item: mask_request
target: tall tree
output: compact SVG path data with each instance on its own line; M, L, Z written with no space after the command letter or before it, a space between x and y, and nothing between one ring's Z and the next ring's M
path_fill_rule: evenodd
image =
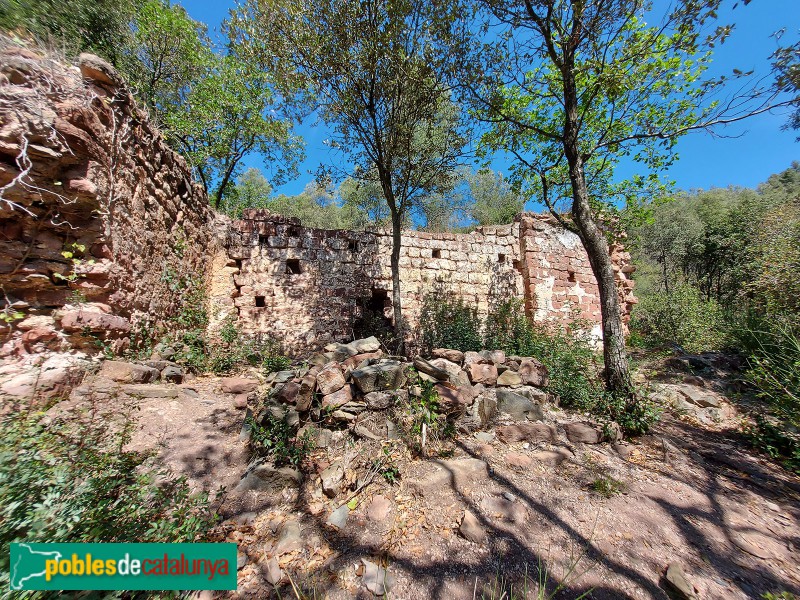
M297 164L302 156L301 142L292 133L290 120L281 114L281 105L274 93L270 75L233 53L217 53L208 36L205 25L190 18L183 7L160 0L147 0L137 14L133 30L133 56L127 68L138 95L145 103L172 145L186 156L217 209L221 209L226 194L241 171L243 158L258 153L271 168L272 183L281 183L287 175L295 175Z
M511 223L516 215L524 210L524 199L513 190L508 180L500 173L496 173L490 169L484 168L476 172L467 174L465 178L469 189L471 217L480 225L494 225Z
M394 322L400 341L403 337L399 266L402 224L419 199L451 186L460 151L464 144L457 125L446 126L451 121L449 93L437 69L447 50L433 33L456 20L455 7L416 0L325 0L300 4L292 0L246 0L231 20L243 53L260 58L268 71L282 74L278 79L299 84L306 92L297 100L307 107L318 108L323 119L333 127L337 147L343 150L364 175L375 174L391 216L393 244L391 258Z
M615 200L634 202L660 188L658 172L675 159L673 148L680 136L694 129L705 129L768 110L776 103L765 87L746 85L736 96L714 101L713 95L725 89L721 81L702 81L710 57L707 46L728 32L723 27L707 36L704 30L720 2L682 0L654 27L643 18L650 5L647 0L525 0L518 2L478 0L490 24L496 28L496 40L477 44L473 36L453 56L467 59L456 63L470 102L494 126L484 140L489 149L509 151L515 158L513 176L531 197L539 196L561 224L581 237L600 291L606 388L627 401L629 410L636 408L626 352L620 301L615 282L609 240L613 235ZM625 155L643 164L648 174L620 183L613 180L614 168ZM745 80L747 73L734 73L734 78Z

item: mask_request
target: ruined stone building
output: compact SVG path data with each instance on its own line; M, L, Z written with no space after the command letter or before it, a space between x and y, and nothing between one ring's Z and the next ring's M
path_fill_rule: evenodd
M224 255L231 283L226 288L224 277L211 289L217 315L235 314L241 328L249 333L266 332L283 341L285 346L296 353L323 347L326 343L358 337L360 324L375 314L390 321L392 290L390 263L391 239L390 231L360 232L305 228L298 220L274 215L262 210L246 210L242 219L233 222L227 230ZM403 232L400 267L402 305L412 344L424 297L437 291L451 294L477 309L478 315L485 318L491 307L514 297L524 301L525 311L535 320L554 320L565 324L579 318L594 324L593 333L600 337L600 306L597 286L579 237L555 224L553 219L543 215L521 214L513 224L481 227L463 234L410 231ZM617 273L626 313L634 300L627 253L616 251Z
M159 332L198 286L206 290L212 328L232 317L243 332L265 332L283 342L288 352L300 355L334 341L349 341L368 318L391 319L390 235L383 231L332 231L304 227L296 220L250 209L236 222L214 214L184 159L171 150L111 67L91 55L82 56L79 67L68 67L22 48L0 49L0 281L3 313L9 317L2 352L6 355L49 349L89 348L100 337L104 350L122 353L144 323ZM479 228L468 234L403 233L401 262L402 304L412 335L425 295L437 289L456 293L484 316L492 305L512 297L522 299L531 318L566 322L578 317L597 324L600 319L597 287L579 239L542 215L522 214L512 224ZM627 312L634 301L628 256L618 248L614 253L623 306Z

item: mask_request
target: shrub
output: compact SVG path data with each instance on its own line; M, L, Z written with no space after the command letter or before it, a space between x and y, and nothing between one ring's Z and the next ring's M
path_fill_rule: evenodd
M147 454L123 450L129 440L133 421L125 414L100 414L93 411L89 415L73 412L48 424L41 413L15 414L3 418L0 424L0 540L6 550L11 542L191 542L202 539L216 517L208 510L207 495L192 495L184 477L177 478L165 470L151 468ZM7 585L9 568L7 551L0 555L0 584Z
M425 350L429 351L434 348L448 348L464 351L477 351L483 349L483 341L481 333L481 321L475 308L468 305L460 298L443 290L441 285L437 285L434 289L423 296L420 320L420 329L422 333L422 344Z
M526 315L521 301L513 299L494 307L487 318L487 347L500 349L511 355L530 356L538 359L548 368L549 380L547 391L558 398L561 405L589 412L606 422L615 421L626 433L636 435L646 433L658 417L658 409L646 395L639 394L634 398L613 396L607 392L599 374L598 357L584 326L578 322L573 327L565 328L552 324L532 322Z
M714 299L706 300L701 299L699 290L689 285L681 285L669 292L658 292L642 297L632 313L631 328L650 346L676 344L686 351L695 353L704 351L721 350L726 344L726 328L721 307Z
M296 468L305 460L314 447L312 432L308 430L301 436L297 437L295 428L284 418L279 418L267 410L263 419L259 422L251 417L248 421L251 427L251 443L257 454L270 458L276 466L290 465Z
M746 357L745 378L757 396L766 403L771 413L768 418L759 414L754 423L746 428L745 432L752 444L778 460L791 470L800 473L800 436L797 431L800 426L800 338L795 330L788 323L772 322L755 318L735 331L739 345Z
M550 382L547 390L557 397L562 405L588 410L597 403L604 389L598 374L595 351L588 336L576 329L568 330L553 324L532 322L526 315L521 301L513 299L494 307L487 318L487 332L486 347L500 349L510 355L537 357L548 369Z

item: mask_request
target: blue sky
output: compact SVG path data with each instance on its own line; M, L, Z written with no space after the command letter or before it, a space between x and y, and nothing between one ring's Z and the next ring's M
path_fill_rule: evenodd
M800 131L782 131L786 114L765 114L718 130L713 135L699 131L683 137L677 145L678 160L666 175L681 189L691 189L733 186L754 187L772 174L787 169L793 160L800 160L800 142L795 142ZM715 50L711 75L731 74L734 68L765 73L769 68L768 58L777 45L771 36L777 30L784 28L793 40L800 29L800 2L796 0L755 0L745 7L741 1L736 9L720 12L720 23L736 23L732 36ZM309 120L295 129L305 139L307 158L300 168L300 178L277 188L277 193L298 194L313 178L312 174L320 164L343 165L341 154L330 151L323 143L331 134L324 125ZM187 10L192 18L206 23L211 31L217 30L235 4L234 0L178 0ZM497 157L491 165L496 171L508 172L508 165L503 157ZM617 173L624 177L635 172L634 165L622 165ZM246 164L260 168L265 167L258 157L251 157Z

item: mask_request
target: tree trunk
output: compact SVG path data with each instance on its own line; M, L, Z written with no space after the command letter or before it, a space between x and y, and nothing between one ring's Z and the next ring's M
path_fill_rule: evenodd
M604 377L607 390L617 395L633 398L633 389L625 346L625 338L620 305L609 248L605 235L594 218L590 204L582 157L580 151L578 126L579 122L578 99L574 78L574 71L568 66L562 70L564 77L565 116L563 146L567 160L573 200L572 215L598 285L601 307L604 359Z
M398 354L403 355L405 351L404 329L402 316L401 303L400 278L399 265L401 245L401 237L402 215L395 209L391 209L392 227L392 249L390 262L392 278L392 296L395 332L398 337L398 346L397 350Z

